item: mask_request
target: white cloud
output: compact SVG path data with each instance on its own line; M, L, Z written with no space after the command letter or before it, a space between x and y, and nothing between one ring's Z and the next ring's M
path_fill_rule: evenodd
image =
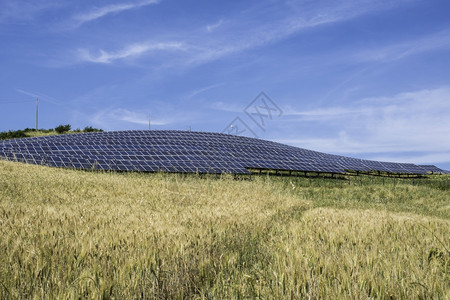
M215 110L223 111L224 112L243 113L245 108L245 106L240 105L229 102L217 101L219 102L214 102L210 107Z
M310 1L294 0L286 1L288 6L283 8L283 12L279 11L280 4L276 2L276 8L270 7L267 11L249 10L234 19L230 18L225 22L220 22L208 26L214 31L216 24L221 26L221 35L209 35L190 41L186 39L185 43L196 49L185 61L187 66L201 64L218 59L226 56L280 41L300 32L308 29L349 20L371 12L392 8L414 0L401 0L393 2L366 0L361 1L349 0L334 0L315 2L312 6ZM260 20L253 23L248 23L247 20ZM283 17L274 18L273 15L279 15Z
M399 161L407 163L422 164L431 164L448 163L450 162L449 153L447 152L433 152L431 153L415 155L401 155L400 157L397 155L375 155L371 157L371 159L381 161Z
M49 10L57 8L63 5L58 1L51 0L41 1L38 0L34 1L14 0L16 1L0 1L0 23L15 22L28 22L34 20L38 16L43 13Z
M52 97L45 94L32 91L28 91L21 89L16 89L16 91L22 94L33 97L39 99L39 101L45 101L55 105L62 105L60 101Z
M221 35L215 35L213 39L208 36L199 38L192 41L186 41L187 44L191 44L192 51L192 55L186 59L186 65L197 65L211 61L236 53L259 47L279 41L286 38L299 31L329 23L332 23L343 20L346 16L339 17L334 15L327 14L309 19L305 19L297 16L288 16L284 19L280 21L276 20L275 21L261 22L254 26L250 26L243 21L236 20L233 22L229 22L231 25L226 28Z
M145 128L148 128L149 120L149 115L144 113L122 108L108 108L98 112L92 116L90 121L97 126L108 129L113 128L113 129L120 128L124 128L119 123L126 123L145 126ZM171 120L167 119L155 119L151 117L150 121L152 126L158 126L170 124Z
M189 93L188 92L187 99L195 98L194 97L203 93L209 90L211 90L223 85L224 84L219 83L217 84L215 84L200 88L194 90Z
M113 110L108 113L109 117L110 117L117 120L131 123L135 124L148 125L149 123L149 116L144 114L140 112L136 112L125 109L119 108ZM165 125L167 124L167 120L151 120L150 118L151 124L156 125Z
M427 152L434 156L439 155L443 159L445 152L447 156L446 161L450 163L450 87L443 87L434 89L402 93L391 96L364 99L350 104L348 107L325 109L318 108L317 110L298 114L302 117L293 122L299 127L307 126L308 122L312 122L316 128L315 133L321 130L326 131L326 137L310 137L306 131L297 138L280 141L301 147L332 153L398 153ZM424 158L423 162L429 162L428 158ZM285 121L292 122L292 118ZM308 116L305 120L303 116Z
M100 49L100 55L94 55L86 49L78 49L78 60L86 62L101 63L108 64L118 60L129 58L133 58L138 57L152 51L166 51L183 50L183 44L175 42L162 43L151 43L147 42L149 43L133 44L128 46L123 49L113 52L108 52Z
M450 49L450 30L445 30L440 32L421 37L417 39L400 42L393 44L366 51L363 51L353 56L357 61L377 61L382 62L395 61L426 52L437 50L446 50Z
M195 66L219 59L226 56L262 46L282 40L302 30L319 26L347 20L375 10L393 6L384 2L362 1L329 1L324 4L311 6L303 1L292 1L289 6L284 6L277 3L263 9L258 6L230 17L225 22L223 18L213 24L209 24L204 27L195 29L189 28L181 31L178 27L175 32L167 33L171 40L176 40L176 42L158 41L153 38L153 43L163 45L183 45L184 52L182 56L177 53L163 61L165 66L172 66L177 68ZM124 45L123 50L117 51L99 50L100 54L96 56L84 49L79 52L81 60L96 63L109 63L121 58L132 56L138 56L153 49L148 47L149 41L143 41L128 45ZM104 8L86 15L81 20L89 21L103 16L110 13L130 9L131 5L121 5ZM216 34L209 34L219 28L222 29ZM279 15L276 19L273 15Z
M285 116L290 117L288 116L301 117L303 121L307 120L314 121L323 121L335 119L340 118L345 118L351 116L369 113L372 111L372 108L367 107L355 108L333 107L328 108L317 108L319 109L301 111L301 110L297 111L291 108L285 108L283 111Z
M222 20L221 18L220 20L213 24L210 24L206 26L207 33L208 32L212 32L214 31L221 26L224 22L223 18Z
M108 15L115 14L125 11L135 9L152 4L155 4L159 2L159 0L147 0L134 3L128 3L114 4L95 8L89 11L77 15L73 17L73 22L72 27L77 28L85 23L93 21L99 19Z

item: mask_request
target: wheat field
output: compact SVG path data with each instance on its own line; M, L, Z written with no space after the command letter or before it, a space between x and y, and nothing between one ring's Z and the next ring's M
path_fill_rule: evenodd
M7 299L133 299L137 298L154 299L323 299L450 299L450 190L412 184L382 185L378 182L361 185L305 185L304 179L255 176L250 180L236 180L231 176L205 176L170 174L108 173L67 170L0 161L0 299Z

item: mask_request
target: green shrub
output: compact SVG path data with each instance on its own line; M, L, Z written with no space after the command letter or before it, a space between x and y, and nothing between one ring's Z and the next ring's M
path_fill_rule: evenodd
M60 125L55 128L55 130L58 134L62 134L62 133L70 131L71 127L70 123L65 125Z
M25 128L24 130L20 130L0 132L0 140L8 139L21 138L41 136L50 135L55 131L59 134L65 133L71 130L71 125L67 124L68 125L60 125L54 129L53 128L47 129L41 129L43 128L37 130L33 128ZM87 126L82 131L79 127L72 132L82 133L80 132L103 132L102 129L93 128L92 126Z
M23 130L18 130L16 131L1 132L0 135L0 140L9 139L18 138L22 138L27 136Z
M103 130L101 129L94 128L91 126L86 126L83 131L84 132L103 132Z

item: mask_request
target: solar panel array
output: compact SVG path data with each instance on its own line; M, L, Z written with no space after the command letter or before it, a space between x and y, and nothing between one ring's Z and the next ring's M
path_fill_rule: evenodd
M71 134L19 139L5 140L0 142L0 157L10 160L40 165L68 168L104 170L154 172L158 171L184 173L222 173L249 174L248 169L260 169L336 173L345 173L349 171L369 172L373 171L409 174L426 174L428 170L413 164L372 161L328 154L258 139L219 133L166 130L126 131Z
M443 170L433 165L419 165L420 167L428 172L432 173L441 174L450 174L450 172L445 170Z

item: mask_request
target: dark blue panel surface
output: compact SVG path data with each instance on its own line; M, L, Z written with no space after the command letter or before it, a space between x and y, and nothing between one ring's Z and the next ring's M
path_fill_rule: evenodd
M162 171L166 172L213 173L249 173L248 169L266 169L336 173L344 173L348 171L356 171L365 172L374 171L409 174L424 174L438 171L429 166L373 161L328 154L258 139L215 133L167 130L169 131L126 131L71 134L0 141L0 158L28 163L80 169L153 172Z

